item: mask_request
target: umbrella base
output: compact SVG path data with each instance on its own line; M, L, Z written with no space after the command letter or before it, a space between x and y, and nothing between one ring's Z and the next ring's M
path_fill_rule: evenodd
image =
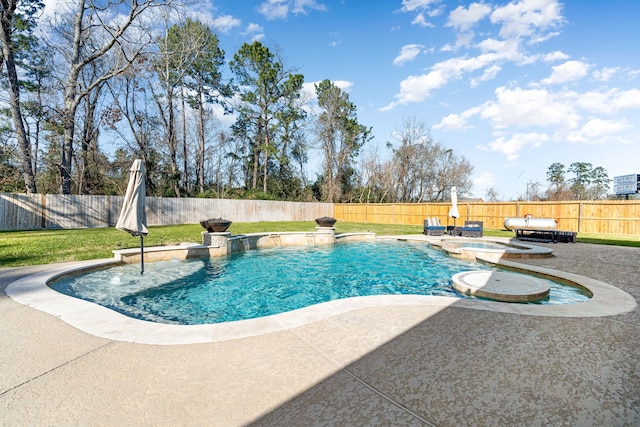
M452 226L447 226L447 230L446 234L452 236L461 236L462 233L461 228L462 227Z

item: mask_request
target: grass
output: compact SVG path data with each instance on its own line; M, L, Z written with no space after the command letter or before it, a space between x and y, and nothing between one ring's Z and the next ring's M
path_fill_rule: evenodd
M103 258L112 258L112 250L139 247L140 240L114 228L94 228L92 229L21 231L0 232L0 268L14 267ZM144 240L145 246L169 245L184 242L201 242L202 227L198 224L150 227L149 234ZM297 231L309 232L315 230L315 221L306 222L272 222L234 223L229 230L235 235L260 232ZM405 225L338 222L336 226L336 233L362 232L369 231L381 235L422 234L422 227L418 225ZM578 242L612 245L640 247L640 236L610 236L586 234L579 234ZM513 231L485 229L483 235L491 237L514 237Z

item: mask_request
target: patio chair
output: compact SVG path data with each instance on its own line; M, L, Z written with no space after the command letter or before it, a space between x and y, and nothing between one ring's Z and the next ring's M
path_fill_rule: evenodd
M483 237L483 221L473 221L467 220L464 225L461 229L461 237Z
M424 234L431 236L442 236L447 228L440 224L439 218L435 217L433 218L427 218L424 222Z

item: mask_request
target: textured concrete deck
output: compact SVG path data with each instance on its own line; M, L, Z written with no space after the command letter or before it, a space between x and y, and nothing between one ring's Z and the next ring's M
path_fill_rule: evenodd
M430 425L447 426L476 425L640 425L640 310L620 315L601 317L549 317L470 309L461 305L437 306L418 305L365 307L282 331L227 341L171 346L137 344L97 337L83 332L46 313L16 303L1 292L0 297L0 365L0 425L266 425ZM612 284L640 298L640 248L558 243L549 245L557 255L551 258L517 260L525 263L582 275ZM0 271L0 289L29 274L50 269L51 265Z

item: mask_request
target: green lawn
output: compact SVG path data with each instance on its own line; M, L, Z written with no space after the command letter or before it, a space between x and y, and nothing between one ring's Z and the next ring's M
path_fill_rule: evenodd
M77 261L112 257L112 250L139 246L139 238L135 238L114 228L96 228L92 229L20 231L16 232L0 232L0 268L45 264L67 261ZM150 227L149 235L144 239L145 246L176 244L183 242L201 242L202 227L198 224ZM234 234L283 231L314 231L316 224L312 221L306 222L277 222L233 223L229 230ZM379 235L418 234L422 233L422 226L337 222L336 233L362 232L369 231ZM611 236L579 234L578 242L640 247L640 236ZM514 233L509 231L485 229L484 236L513 237Z

